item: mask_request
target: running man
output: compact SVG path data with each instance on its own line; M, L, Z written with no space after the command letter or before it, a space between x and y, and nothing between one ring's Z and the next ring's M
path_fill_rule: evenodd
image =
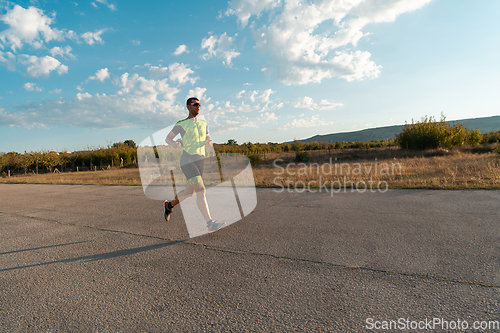
M178 134L181 134L183 150L180 161L181 169L187 180L187 184L184 190L178 193L173 201L164 200L164 217L168 222L174 207L187 198L193 196L196 191L197 199L197 205L201 213L207 222L207 228L211 231L215 231L221 228L225 223L212 220L209 210L206 198L206 190L202 178L205 155L205 146L207 143L213 148L213 143L211 139L206 121L198 118L200 111L201 105L199 101L196 97L192 97L187 100L187 108L189 112L188 118L178 121L172 130L167 136L165 140L167 144L175 148L181 147L181 143L173 140Z

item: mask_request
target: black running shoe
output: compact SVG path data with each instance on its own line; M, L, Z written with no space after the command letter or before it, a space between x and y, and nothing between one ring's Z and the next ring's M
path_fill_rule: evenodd
M163 214L166 221L169 221L170 217L173 208L170 203L171 202L165 201L164 206L164 210Z
M222 228L225 224L225 222L219 222L212 220L211 220L207 222L207 226L209 231L211 232L216 231Z

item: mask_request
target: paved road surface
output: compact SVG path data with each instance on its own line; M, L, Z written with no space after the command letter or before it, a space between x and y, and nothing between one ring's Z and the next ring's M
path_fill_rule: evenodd
M271 189L258 189L258 208L242 220L215 233L189 240L180 210L176 210L168 224L163 220L160 202L146 198L140 187L33 185L1 184L0 192L0 332L161 332L278 331L365 332L377 322L394 320L401 324L416 325L420 321L442 318L451 324L466 320L470 328L474 321L500 321L500 191L449 191L391 190L385 193L339 193L332 196L328 193L277 193Z

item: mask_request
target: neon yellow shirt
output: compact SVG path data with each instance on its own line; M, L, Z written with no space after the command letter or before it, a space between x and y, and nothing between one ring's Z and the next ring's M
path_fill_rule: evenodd
M172 130L175 135L180 134L182 139L183 149L186 152L191 155L201 155L205 156L205 144L207 135L209 134L207 122L205 120L199 119L197 121L187 118L177 122Z

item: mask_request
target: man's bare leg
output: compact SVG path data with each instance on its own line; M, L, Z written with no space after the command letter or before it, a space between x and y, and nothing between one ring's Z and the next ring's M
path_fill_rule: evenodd
M185 189L178 193L174 200L170 202L171 206L174 207L187 198L192 196L196 191L197 195L197 205L199 209L206 221L212 220L211 218L208 206L206 199L206 190L203 183L201 182L194 184L188 184Z
M206 197L206 190L203 183L198 183L199 187L195 190L197 195L197 204L200 211L204 217L207 222L211 220L211 218Z
M180 192L176 195L175 199L170 202L173 208L174 207L187 198L192 196L195 192L195 191L193 187L195 185L190 185L188 184L185 189Z

